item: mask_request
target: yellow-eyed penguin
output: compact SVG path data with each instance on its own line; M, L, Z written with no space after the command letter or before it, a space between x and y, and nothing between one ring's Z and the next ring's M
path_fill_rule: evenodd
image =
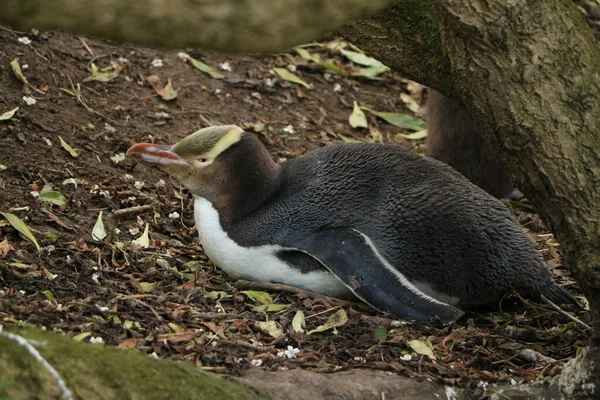
M554 283L532 241L522 230L503 204L474 185L447 165L394 145L358 143L324 147L280 165L274 162L258 138L236 126L216 126L197 131L172 146L144 143L133 145L126 154L158 165L182 183L195 197L195 218L201 242L206 253L216 265L233 277L288 284L337 297L353 294L372 306L401 318L423 321L438 320L445 324L455 322L463 313L459 308L496 302L513 289L525 297L536 299L542 294L557 303L576 303L575 299Z

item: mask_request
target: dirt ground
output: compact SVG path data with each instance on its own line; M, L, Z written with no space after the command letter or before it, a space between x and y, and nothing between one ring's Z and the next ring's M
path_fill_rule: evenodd
M381 369L458 385L478 394L488 383L536 381L557 373L562 363L587 344L589 330L548 305L524 303L510 298L499 311L483 314L469 313L452 328L398 324L384 316L354 304L290 290L232 281L214 267L203 253L194 228L191 200L186 191L174 186L160 170L119 156L134 142L171 143L208 124L237 124L257 133L276 160L296 157L317 147L348 140L395 142L422 151L422 141L404 139L400 134L412 134L367 113L370 129L352 129L348 122L354 100L374 110L412 114L421 99L421 87L387 71L378 80L339 75L308 62L295 52L265 56L236 56L181 50L215 69L225 77L219 80L195 68L176 51L161 51L92 41L56 32L16 32L0 28L0 115L19 106L15 115L0 122L0 211L13 213L25 222L41 246L40 252L0 216L0 319L3 325L35 324L82 341L101 342L124 349L135 348L152 356L189 361L204 369L235 376L252 367L269 370L304 369L329 372L358 368ZM525 200L510 204L521 224L533 236L559 283L576 295L580 293L562 264L558 244ZM308 49L347 71L356 71L358 67L339 53L346 43L332 38ZM156 74L164 86L169 79L178 91L176 100L164 101L147 80ZM92 74L92 63L101 68L118 65L119 75L109 82L84 81ZM307 334L343 309L349 322L324 332ZM286 67L313 87L284 81L272 69ZM40 192L59 191L67 200L63 206L40 200ZM92 232L101 211L107 237L102 241L93 240ZM301 310L306 318L304 333L296 332L291 325ZM142 235L146 222L149 226L149 247L131 242ZM28 84L18 79L10 63L16 58ZM76 158L61 145L61 139L76 151ZM255 293L243 294L248 290L270 293L271 299ZM260 311L261 299L269 309L281 308L277 311ZM586 322L589 313L580 310L577 317ZM526 354L544 355L535 359Z

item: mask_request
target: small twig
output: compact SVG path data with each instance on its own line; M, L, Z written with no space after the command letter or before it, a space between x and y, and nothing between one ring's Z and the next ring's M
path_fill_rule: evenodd
M79 39L83 45L85 49L89 52L92 57L94 56L94 53L90 47L89 47L84 38L80 37L79 38Z
M587 324L576 317L570 314L562 309L543 295L541 295L541 299L549 305L555 310L568 318L584 327L584 328L588 330L592 330L593 328Z
M118 296L118 298L127 300L131 300L134 302L144 306L148 308L154 314L157 319L157 320L162 321L163 319L154 308L145 302L137 298L130 296Z
M116 210L112 212L112 216L116 217L120 217L126 215L138 213L140 213L144 211L152 209L152 205L143 205L139 206L135 206L127 208Z

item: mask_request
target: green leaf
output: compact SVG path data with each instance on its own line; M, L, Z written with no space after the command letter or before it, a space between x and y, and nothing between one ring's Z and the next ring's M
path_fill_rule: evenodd
M419 105L413 97L406 93L400 93L400 98L409 109L411 111L414 113L417 113L420 107Z
M311 53L307 50L305 48L297 47L293 49L305 60L311 62L320 63L321 61L320 57L318 53Z
M62 147L68 152L75 158L79 157L78 156L78 153L65 141L59 135L59 139Z
M143 233L139 238L132 241L134 243L135 243L144 248L146 248L150 246L149 237L149 223L146 223L144 232Z
M313 84L309 84L304 81L296 75L284 68L273 68L273 71L283 79L289 82L295 83L303 86L307 88L311 88Z
M46 201L59 206L59 207L63 207L66 205L67 201L66 197L61 194L60 192L54 191L48 191L50 192L46 192L39 195L38 199L42 201Z
M159 94L163 100L168 101L176 99L178 95L179 89L175 90L170 79L168 79L167 85L161 89L160 90L156 89L157 94Z
M385 327L379 326L374 328L374 334L376 339L380 342L384 342L387 338L387 331Z
M360 141L354 138L347 137L341 134L337 134L337 135L341 140L342 142L347 143L356 143L360 142Z
M283 330L282 328L277 322L273 321L258 321L254 323L256 327L272 336L272 337L277 338L283 334Z
M361 109L367 111L393 125L406 129L418 131L426 129L426 125L424 121L420 119L406 114L387 112L379 112L371 109L367 107L361 107Z
M427 356L428 357L432 360L433 360L437 359L432 350L427 344L426 342L418 340L412 340L407 342L407 343L416 353Z
M353 103L353 110L349 118L349 123L352 128L356 128L359 127L364 128L368 128L368 124L365 113L361 109L355 100Z
M348 321L346 313L344 309L339 309L336 313L332 314L324 325L320 326L315 329L308 332L309 335L314 333L323 332L333 328L342 326Z
M414 140L418 140L423 139L427 137L427 130L425 129L409 134L398 134L401 136L407 139Z
M17 107L13 109L2 114L0 114L0 121L10 120L19 109L19 107Z
M190 61L195 68L211 76L212 78L217 79L223 79L224 75L219 72L215 69L200 61L190 57Z
M143 292L148 293L148 292L152 292L155 288L157 284L158 283L144 282L139 282L139 283L142 288Z
M374 66L376 67L359 68L355 68L355 69L352 74L352 76L358 76L367 78L372 79L376 78L379 75L387 71L390 68L383 66Z
M81 342L88 337L92 336L92 332L84 332L77 335L72 338L74 341Z
M57 302L55 297L51 291L49 290L45 290L42 292L48 300L56 304Z
M273 302L273 300L270 294L265 292L259 291L241 291L240 293L244 294L247 296L252 300L261 304L269 304Z
M362 53L344 49L341 49L340 52L342 54L347 58L354 63L369 67L380 67L384 65L377 60Z
M117 63L113 63L110 67L99 69L93 62L91 65L92 75L87 78L83 80L83 82L94 81L106 83L111 81L118 77L121 71L122 71L122 67Z
M26 85L28 85L28 81L26 77L23 74L19 63L19 59L15 57L10 63L10 65L15 75L20 81Z
M333 60L332 59L328 59L324 61L319 63L319 66L325 70L327 70L343 76L347 76L351 74L348 71L341 67L335 64Z
M92 235L92 239L95 241L100 241L106 238L107 234L105 230L102 218L102 211L100 211L96 222L93 228Z
M9 213L0 212L0 214L4 216L8 221L11 225L14 228L22 234L25 238L29 240L35 245L36 249L40 252L40 247L36 239L28 227L20 218L13 214Z
M305 317L304 313L302 310L298 310L295 315L292 321L292 330L297 333L304 333L304 329L306 328Z
M59 90L69 95L69 96L76 97L76 94L70 90L65 88L59 88Z
M109 158L113 161L113 162L117 164L122 161L125 160L126 157L125 153L118 153L114 155Z
M254 311L263 312L277 312L282 311L288 308L289 308L290 304L279 304L272 303L268 304L263 304L252 307Z
M9 167L3 164L0 164L0 171L4 170L8 168Z

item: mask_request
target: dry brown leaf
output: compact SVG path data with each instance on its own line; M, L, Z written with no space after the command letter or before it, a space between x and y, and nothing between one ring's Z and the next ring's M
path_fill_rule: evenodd
M137 339L135 338L131 338L124 341L117 346L119 349L124 350L135 348L137 344Z
M4 239L1 243L0 241L0 258L6 257L6 256L10 250L14 250L14 247L6 240L8 239Z

